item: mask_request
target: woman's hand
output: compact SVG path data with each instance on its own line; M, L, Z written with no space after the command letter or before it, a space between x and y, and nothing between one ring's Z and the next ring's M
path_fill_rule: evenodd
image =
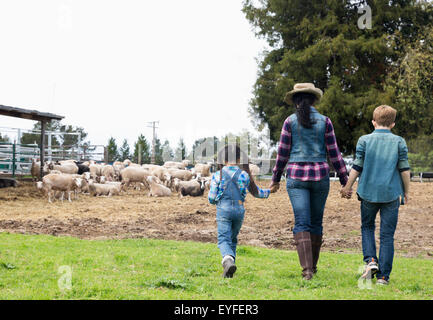
M349 188L346 184L346 186L342 188L340 192L342 197L348 199L350 199L352 196L352 188Z
M271 193L274 193L278 191L280 186L279 183L280 182L271 182L271 183L269 187Z

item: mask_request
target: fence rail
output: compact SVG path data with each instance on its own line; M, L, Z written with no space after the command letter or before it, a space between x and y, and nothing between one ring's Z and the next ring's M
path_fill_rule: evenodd
M40 150L38 145L28 145L12 143L0 143L0 173L14 176L17 175L26 175L30 174L32 163L32 159L40 159ZM107 155L107 151L105 146L96 145L94 146L84 146L80 147L76 146L58 146L45 149L45 159L48 161L53 161L73 159L78 161L85 160L91 160L102 161L106 159Z

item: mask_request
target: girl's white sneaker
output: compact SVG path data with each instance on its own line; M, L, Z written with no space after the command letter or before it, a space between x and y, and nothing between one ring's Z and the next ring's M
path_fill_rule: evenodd
M383 279L385 278L381 278L377 280L376 284L379 285L387 285L389 284L389 280Z

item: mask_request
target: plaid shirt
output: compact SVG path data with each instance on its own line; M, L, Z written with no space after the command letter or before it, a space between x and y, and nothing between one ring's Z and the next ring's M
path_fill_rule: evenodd
M220 171L218 171L213 174L210 186L209 194L208 195L208 199L211 204L216 204L221 197L223 193L224 188L223 188L225 181L224 176L220 185ZM241 192L242 201L244 201L247 193L247 188L249 191L250 185L250 178L248 174L243 170L239 176L239 177L237 182ZM258 193L257 198L268 198L270 193L270 189L262 189L257 186ZM233 176L235 172L240 168L236 166L226 166L222 169L231 176Z
M307 181L319 181L328 175L330 170L329 166L327 162L300 162L298 163L289 163L287 169L287 177L298 180ZM327 116L326 119L325 143L330 160L339 177L341 185L345 185L348 179L346 166L339 150L336 139L333 126L331 121ZM291 131L290 120L288 117L284 123L281 134L276 163L273 171L272 182L279 182L285 167L290 157L291 143Z

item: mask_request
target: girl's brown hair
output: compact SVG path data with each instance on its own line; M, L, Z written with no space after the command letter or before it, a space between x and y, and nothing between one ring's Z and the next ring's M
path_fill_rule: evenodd
M251 174L249 167L249 163L247 154L242 150L238 144L227 144L218 152L217 159L218 168L220 171L220 181L222 181L222 170L226 163L233 162L234 159L237 163L241 164L241 169L245 171L249 175L250 179L250 191L255 197L258 193L257 186Z

